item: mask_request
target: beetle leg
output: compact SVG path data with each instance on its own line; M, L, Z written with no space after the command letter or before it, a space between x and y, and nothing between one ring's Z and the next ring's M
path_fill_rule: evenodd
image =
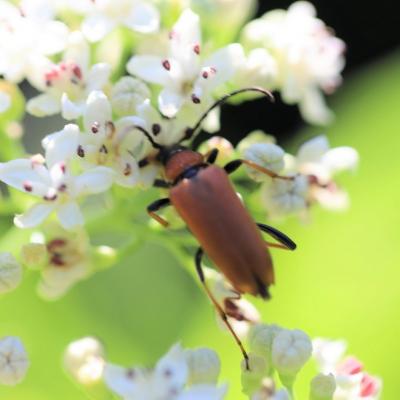
M239 159L230 162L224 166L225 171L229 174L235 171L243 164L244 164L252 168L273 178L287 180L292 180L295 178L292 176L284 176L280 175L269 169L263 167L249 160Z
M295 250L297 246L296 245L289 237L275 228L261 223L257 223L257 225L260 229L262 231L268 234L281 243L281 245L272 243L265 242L271 247L284 248L284 249Z
M207 163L210 164L214 164L215 160L216 161L219 151L216 147L205 154L204 157L205 158Z
M165 227L168 227L169 225L168 221L159 216L156 212L157 211L165 207L170 205L171 203L169 198L164 198L157 200L152 203L147 207L147 211L150 217L151 217Z
M164 180L160 179L155 179L153 186L157 188L164 188L166 189L171 187L171 184L168 182Z
M202 258L204 253L202 248L200 246L196 252L195 259L195 263L197 272L201 282L208 296L216 309L222 320L227 327L230 332L233 336L241 351L243 355L246 365L246 369L249 370L249 358L247 353L243 345L228 320L228 316L227 315L221 306L217 301L207 285L201 263Z

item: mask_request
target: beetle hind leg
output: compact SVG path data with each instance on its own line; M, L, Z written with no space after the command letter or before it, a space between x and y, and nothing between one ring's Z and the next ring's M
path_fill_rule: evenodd
M147 212L150 217L154 219L158 222L165 227L168 227L169 225L168 221L167 221L155 212L159 210L170 205L171 203L169 198L164 198L157 200L150 204L147 208Z
M207 294L224 323L234 338L241 351L246 364L246 369L248 370L250 369L249 364L249 358L247 353L241 341L228 320L228 316L224 310L215 298L208 286L205 280L204 272L201 264L202 258L204 254L203 250L200 246L196 252L195 259L195 263L197 272L201 282Z
M295 250L297 246L289 237L275 228L261 223L257 223L257 225L261 231L262 231L268 234L278 241L280 243L274 243L266 242L266 243L269 247L273 247L278 248L289 250Z

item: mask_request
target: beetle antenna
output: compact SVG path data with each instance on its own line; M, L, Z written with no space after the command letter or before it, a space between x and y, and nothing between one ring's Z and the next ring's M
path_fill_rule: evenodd
M154 141L154 140L148 131L142 127L138 125L135 125L131 127L138 130L144 134L151 144L153 148L158 149L162 149L165 147Z
M191 138L199 128L204 120L205 120L212 110L219 106L223 104L229 99L234 96L244 93L249 92L257 92L262 94L269 98L273 103L274 99L272 93L265 89L258 87L247 87L249 88L244 88L236 90L223 96L219 99L205 111L196 124L193 128L188 128L185 133L185 135L179 142L186 140Z

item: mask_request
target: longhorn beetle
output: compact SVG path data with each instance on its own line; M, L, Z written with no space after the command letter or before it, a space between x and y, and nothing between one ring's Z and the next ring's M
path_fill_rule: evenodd
M269 296L268 286L274 283L274 276L272 260L268 248L273 247L294 250L297 245L284 234L271 226L254 222L238 197L227 176L244 164L275 179L293 180L293 177L282 176L251 161L242 159L233 160L221 168L214 164L218 154L218 149L214 149L203 155L184 146L180 142L191 139L211 110L220 105L232 96L249 91L259 92L272 98L270 92L255 87L237 90L224 96L213 104L202 116L194 127L187 130L179 142L171 146L164 146L156 142L151 134L140 126L133 126L146 136L153 148L157 150L155 155L141 160L138 166L143 167L153 161L162 164L166 180L156 179L154 186L169 189L169 197L156 200L147 207L148 214L166 228L169 223L155 212L172 204L201 245L195 254L195 263L198 275L210 299L240 348L248 368L248 356L240 340L229 323L227 314L207 286L202 268L201 261L205 252L239 293L247 293L267 299ZM265 242L262 238L260 230L271 236L280 243Z

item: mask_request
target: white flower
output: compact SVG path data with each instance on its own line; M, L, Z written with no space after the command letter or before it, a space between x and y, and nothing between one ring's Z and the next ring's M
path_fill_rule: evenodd
M11 104L11 99L10 95L6 92L2 90L0 90L0 114L8 110Z
M81 197L106 191L112 185L113 173L109 168L99 166L76 176L72 175L69 166L62 161L45 166L43 162L33 159L16 159L0 165L0 180L13 187L23 192L29 193L41 199L41 201L33 206L25 213L15 217L14 222L19 228L30 228L40 224L55 210L62 226L66 229L72 229L83 224L83 216L76 201Z
M28 358L24 347L19 338L8 336L0 339L0 384L13 386L21 382L24 378L27 372L29 365Z
M88 0L82 0L85 7L82 7L82 4L73 4L73 8L78 12L82 12L86 15L82 25L82 30L85 35L90 41L95 42L100 40L118 26L124 26L141 33L151 33L157 31L159 27L159 14L157 9L149 1L143 0L98 0L94 1Z
M147 85L142 81L129 76L124 76L118 80L113 87L111 93L111 101L113 108L113 110L122 116L127 115L135 115L137 112L137 108L147 99L151 98L151 93Z
M316 18L316 11L311 3L304 1L299 1L292 4L287 11L281 10L275 10L267 13L262 17L249 23L243 31L243 41L251 47L264 47L270 52L277 62L277 85L281 92L284 101L290 104L298 103L303 116L307 121L318 124L324 124L330 121L332 117L330 110L326 106L321 90L330 94L341 82L340 74L344 66L344 54L345 45L343 41L335 37L322 20Z
M325 374L317 374L312 380L310 384L310 400L332 400L334 393L336 389L336 385L335 378L333 374L323 375Z
M199 348L197 349L189 349L185 350L185 354L186 360L189 370L189 374L188 381L190 385L197 384L214 384L217 382L221 367L220 361L218 356L215 351L207 348Z
M0 253L0 294L8 292L14 290L20 283L22 279L22 268L20 264L11 253Z
M139 177L139 169L134 155L145 139L142 133L135 129L135 125L143 125L142 121L138 118L134 117L125 117L113 122L111 105L108 99L102 91L93 91L89 95L84 116L84 124L85 132L79 135L78 141L75 145L74 154L78 155L84 168L92 168L96 166L102 166L110 168L114 173L114 181L118 184L127 187L132 187L137 184Z
M263 357L266 359L270 368L272 365L272 344L277 334L283 329L276 325L257 324L251 328L248 339L250 350L254 353Z
M69 344L64 354L64 365L67 371L81 384L88 385L98 382L102 377L105 363L104 360L104 349L101 343L96 338L90 337L85 337Z
M320 371L324 374L334 373L339 362L345 353L347 346L346 342L342 340L330 340L321 338L317 338L313 340L313 356L317 363Z
M27 2L21 4L21 8L17 8L8 1L0 0L0 74L4 75L7 80L18 83L26 78L34 85L38 82L37 75L44 65L49 64L47 57L61 52L65 47L68 31L67 27L61 22L51 20L52 15L48 13L41 7L42 12L39 12L40 2L35 2L35 6L25 7Z
M244 158L253 162L263 167L273 171L279 173L283 170L284 166L284 157L285 153L282 148L272 143L256 143L249 146L244 152ZM256 181L264 181L269 178L264 174L255 170L253 168L247 167L246 170L250 177Z
M190 102L196 104L208 104L211 100L211 93L218 86L227 81L234 75L236 66L240 63L243 51L240 45L232 44L217 51L206 60L202 62L201 57L202 49L199 17L187 8L182 14L170 32L170 44L169 53L166 58L142 55L134 56L128 63L127 68L130 73L149 82L164 86L158 98L160 111L166 116L171 118L176 115L180 108L186 103Z
M354 170L357 166L359 157L357 151L350 147L339 147L330 149L326 136L322 135L309 140L300 147L294 162L296 171L308 177L310 184L310 190L309 197L310 201L316 201L324 207L328 209L339 210L346 208L348 204L348 198L347 193L341 190L336 184L333 178L337 173L347 170Z
M32 114L39 117L51 115L61 112L63 117L68 120L75 119L84 114L86 103L86 99L90 92L94 90L101 90L108 82L110 71L110 65L103 63L99 63L92 66L89 65L90 51L89 46L80 32L74 32L70 34L67 47L63 57L63 61L57 64L44 65L41 72L41 77L39 88L43 93L29 100L27 104L27 111Z
M311 356L312 350L312 344L309 338L303 331L297 330L287 330L282 329L276 336L273 341L272 348L272 363L279 373L281 377L294 377L308 360Z
M262 190L262 196L263 202L271 218L277 218L291 214L301 213L307 209L307 200L309 188L309 183L307 178L302 175L297 175L291 180L274 179L264 184Z
M63 296L73 285L90 275L93 271L89 238L85 231L81 230L70 232L65 231L55 224L45 225L44 234L45 232L45 242L47 253L46 261L41 270L41 279L38 285L38 292L40 296L47 300L56 300Z
M125 400L134 400L138 399L153 400L219 400L223 398L226 392L226 387L217 387L212 384L197 384L187 387L186 386L189 375L189 370L184 351L180 345L176 345L171 348L167 354L160 359L153 370L141 368L124 368L111 364L106 364L104 375L104 379L107 386L114 392L120 396Z

